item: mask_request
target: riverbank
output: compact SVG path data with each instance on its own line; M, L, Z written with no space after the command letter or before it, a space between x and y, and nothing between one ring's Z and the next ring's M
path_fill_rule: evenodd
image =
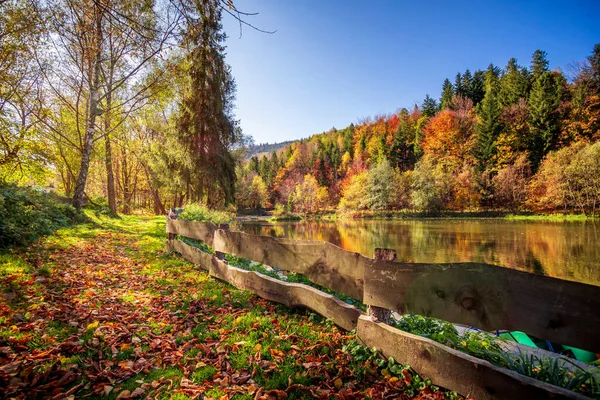
M340 213L332 210L312 214L288 213L281 215L274 215L269 211L265 211L258 213L238 213L237 218L241 221L258 221L263 220L271 222L288 222L310 220L335 221L340 220L380 220L441 219L495 219L517 221L577 222L582 221L600 221L600 216L593 216L582 214L562 213L544 214L522 213L513 213L505 211L467 211L463 212L453 211L446 211L434 213L407 210L391 211L361 211L346 213Z

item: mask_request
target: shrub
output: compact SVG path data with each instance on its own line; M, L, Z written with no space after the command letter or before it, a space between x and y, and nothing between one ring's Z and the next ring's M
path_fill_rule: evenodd
M185 208L183 212L179 215L179 219L190 221L203 222L211 222L217 225L226 223L230 224L235 222L236 217L234 213L226 211L222 211L212 210L203 205L195 204L188 204Z
M27 187L20 187L13 184L0 183L0 248L16 245L24 245L33 241L40 237L51 233L59 228L71 225L84 219L83 215L79 214L72 206L59 201L48 194L38 189Z

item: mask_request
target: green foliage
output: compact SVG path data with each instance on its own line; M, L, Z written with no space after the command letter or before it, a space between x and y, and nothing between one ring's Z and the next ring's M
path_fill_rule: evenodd
M549 151L554 149L557 144L559 132L559 119L560 117L558 109L562 97L560 77L551 72L546 71L540 74L534 82L530 95L529 102L530 116L529 125L532 135L530 145L531 161L535 170L542 159Z
M435 167L429 161L424 159L418 163L412 175L412 182L411 186L412 190L411 197L411 203L417 210L421 210L429 212L439 212L443 207L442 194L436 178L439 174Z
M440 109L442 110L448 108L450 105L454 96L454 89L452 84L449 79L445 79L442 88L442 93L440 103Z
M560 358L539 357L532 354L525 354L521 353L517 355L506 352L500 345L502 340L486 333L475 331L467 331L460 335L452 324L438 319L416 315L403 315L399 321L391 321L396 328L415 334L429 338L435 341L489 362L493 364L554 385L597 397L600 393L600 386L594 374L581 368L564 357ZM393 363L388 365L389 372L397 371L399 367L393 367ZM575 368L568 368L565 363L572 364Z
M235 214L227 211L212 210L203 205L195 204L188 204L178 218L186 221L207 222L211 222L216 225L235 222Z
M430 117L434 116L438 109L438 105L436 100L431 97L427 94L425 98L421 107L422 113L427 116Z
M17 186L12 184L0 183L0 248L10 246L27 244L41 236L50 234L55 230L84 220L83 216L78 213L72 206L61 202L39 189Z
M396 189L395 187L396 175L394 170L387 159L383 158L382 160L369 170L367 178L368 187L367 190L368 195L367 200L368 207L373 210L385 210L390 208L394 200Z
M495 142L501 130L500 120L501 110L500 104L498 99L499 83L498 79L491 64L485 75L485 95L478 108L480 117L480 121L477 129L478 131L477 156L482 169L487 169L495 152Z

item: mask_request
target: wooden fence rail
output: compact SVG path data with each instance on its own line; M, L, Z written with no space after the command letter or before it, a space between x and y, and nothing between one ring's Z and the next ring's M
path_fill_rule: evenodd
M370 347L377 347L387 356L393 356L401 362L411 364L416 371L432 378L439 385L479 399L525 398L584 398L575 393L533 380L492 365L429 340L402 332L380 322L387 322L391 311L435 317L489 331L499 329L524 331L540 338L593 351L600 352L600 287L552 278L481 263L428 264L396 262L394 249L377 249L373 259L340 248L330 243L305 240L294 240L252 235L221 229L213 224L167 219L168 247L207 270L213 276L240 288L250 290L264 298L291 306L305 306L334 321L338 325L347 330L358 328L357 335ZM305 275L312 281L363 302L369 306L369 316L362 315L360 310L308 285L284 282L261 274L229 266L218 256L230 254ZM177 235L203 240L218 253L214 256L175 239Z

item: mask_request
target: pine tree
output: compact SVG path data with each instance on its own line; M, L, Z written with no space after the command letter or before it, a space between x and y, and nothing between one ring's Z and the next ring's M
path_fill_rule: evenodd
M534 52L532 56L531 67L531 81L532 87L539 77L545 73L549 71L549 62L547 59L547 53L539 49Z
M427 116L430 117L434 116L435 114L438 110L438 105L436 100L431 97L427 94L422 104L421 109L422 113Z
M230 151L232 147L241 140L241 131L233 115L233 102L235 95L235 83L230 71L230 67L225 63L225 48L223 44L226 38L221 25L221 6L219 0L186 0L185 7L191 11L187 18L188 25L185 38L187 69L189 77L189 87L183 101L179 124L179 133L191 160L191 167L188 174L188 184L192 191L189 195L201 202L206 194L208 199L216 198L214 190L221 190L226 205L234 202L235 190L235 161Z
M530 114L529 125L531 132L530 146L531 161L534 171L544 156L556 146L559 133L559 121L560 117L558 109L562 95L561 81L565 78L554 73L547 71L540 75L534 83L530 95L529 102Z
M471 84L469 96L473 102L473 105L476 106L482 101L485 94L485 78L486 72L481 70L477 70L473 75L471 82Z
M482 169L490 169L490 162L495 151L495 142L501 130L500 118L501 112L501 107L498 98L499 84L497 72L491 63L485 75L485 95L478 108L480 118L480 122L478 126L478 139L476 155Z
M460 72L455 76L454 91L455 95L460 96L464 96L465 94L464 89L462 85L462 76Z
M454 96L455 95L453 86L449 79L445 79L442 89L442 93L440 101L440 107L442 110L448 108L450 105Z
M472 94L472 75L469 69L467 69L462 76L461 85L462 91L462 95L466 97L471 98Z
M500 81L500 86L499 99L502 106L512 105L517 103L520 98L527 98L528 94L528 78L526 69L519 66L515 58L511 58L507 65Z

